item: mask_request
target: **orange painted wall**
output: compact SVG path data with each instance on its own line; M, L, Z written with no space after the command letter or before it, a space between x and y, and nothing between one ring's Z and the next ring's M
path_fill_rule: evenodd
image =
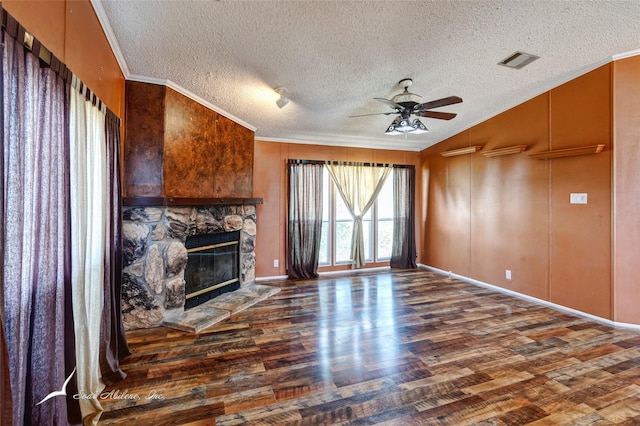
M613 203L614 233L613 267L614 271L614 319L620 322L640 324L640 161L640 56L615 61L613 65L614 150L613 155L614 171L613 175L614 185Z
M254 177L253 196L263 198L263 204L258 206L257 213L256 260L256 277L266 277L286 275L286 209L286 160L291 159L354 161L382 163L408 164L415 165L418 172L420 168L420 152L351 148L343 147L255 141ZM420 179L417 175L416 189L417 195L416 204L416 218L420 210L421 200ZM416 235L418 247L421 247L421 225L417 224ZM320 271L347 269L348 267L321 268ZM273 259L279 259L279 267L273 267ZM380 266L378 263L367 266ZM417 254L420 262L421 252Z
M468 132L463 132L439 144L435 147L423 152L421 165L422 169L423 183L421 197L427 200L425 204L427 213L423 226L425 230L423 241L423 262L435 267L466 276L470 275L470 207L471 203L470 184L470 156L460 156L447 158L440 156L438 152L469 146Z
M423 197L428 200L425 207L424 263L445 270L605 318L611 318L611 148L611 65L606 65L496 116L422 152L422 175L429 177ZM549 160L535 160L528 157L529 152L606 143L606 148L601 154ZM464 156L444 158L439 152L466 146L483 145L483 151L520 144L528 145L528 152L487 159L481 152ZM571 192L588 192L588 205L568 204ZM512 274L511 281L504 278L507 268Z
M606 143L606 149L600 154L550 160L551 170L550 227L550 301L565 306L606 318L611 318L612 285L611 276L611 172L612 133L611 84L611 64L601 67L550 92L550 148L557 149ZM570 193L588 193L588 205L578 205L569 203Z
M547 249L549 228L548 212L549 204L549 161L533 161L526 157L526 153L495 157L486 157L480 154L468 156L471 163L471 264L470 271L476 279L539 298L549 299L548 278L549 258ZM548 95L541 95L529 101L474 127L469 132L471 145L483 145L483 151L524 144L533 152L547 149L549 129L548 120ZM505 279L505 270L511 270L512 280Z
M6 10L63 62L120 118L124 118L124 76L121 71L91 4L89 1L54 0L44 1L2 0L2 6Z

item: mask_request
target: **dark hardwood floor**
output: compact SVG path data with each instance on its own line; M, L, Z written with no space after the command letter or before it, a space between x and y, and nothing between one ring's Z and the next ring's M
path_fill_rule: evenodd
M102 393L103 415L99 425L263 425L377 424L392 425L424 424L429 425L581 425L640 424L640 333L615 328L423 270L329 277L316 280L263 283L282 287L282 292L197 335L164 328L134 331L127 334L133 353L122 365L129 377Z

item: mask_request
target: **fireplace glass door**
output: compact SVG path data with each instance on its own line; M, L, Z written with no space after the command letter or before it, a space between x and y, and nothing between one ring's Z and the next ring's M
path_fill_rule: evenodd
M185 309L193 307L229 291L239 288L239 243L240 231L213 234L199 235L188 238L185 244L188 255L187 265L185 271L185 290L186 296Z

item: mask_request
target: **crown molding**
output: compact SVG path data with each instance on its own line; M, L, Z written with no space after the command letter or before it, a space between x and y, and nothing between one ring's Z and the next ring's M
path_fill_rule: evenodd
M332 146L356 148L403 151L420 152L423 148L420 146L404 144L391 145L382 141L368 139L361 141L351 138L338 137L334 136L320 137L316 139L299 139L279 138L265 137L256 135L254 140L258 141L310 145Z
M212 104L201 97L171 81L166 79L159 79L140 75L132 74L127 64L119 44L104 10L100 0L89 0L94 10L113 53L124 76L125 80L129 80L148 83L164 85L189 98L214 111L255 132L257 128L243 120Z
M109 21L103 8L100 0L89 0L94 10L109 44L123 75L127 79L130 74L130 72L119 45Z
M615 55L612 56L612 60L614 61L631 57L638 56L640 55L640 49L639 49L631 51Z
M138 75L130 75L127 80L145 83L148 83L166 86L179 93L231 120L255 132L258 128L243 120L216 106L199 96L168 79L161 79Z

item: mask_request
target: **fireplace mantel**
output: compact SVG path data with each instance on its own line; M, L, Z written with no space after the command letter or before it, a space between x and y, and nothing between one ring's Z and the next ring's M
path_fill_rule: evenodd
M228 205L254 205L263 204L263 198L198 198L176 197L123 197L123 206L139 207L160 206L205 206Z

